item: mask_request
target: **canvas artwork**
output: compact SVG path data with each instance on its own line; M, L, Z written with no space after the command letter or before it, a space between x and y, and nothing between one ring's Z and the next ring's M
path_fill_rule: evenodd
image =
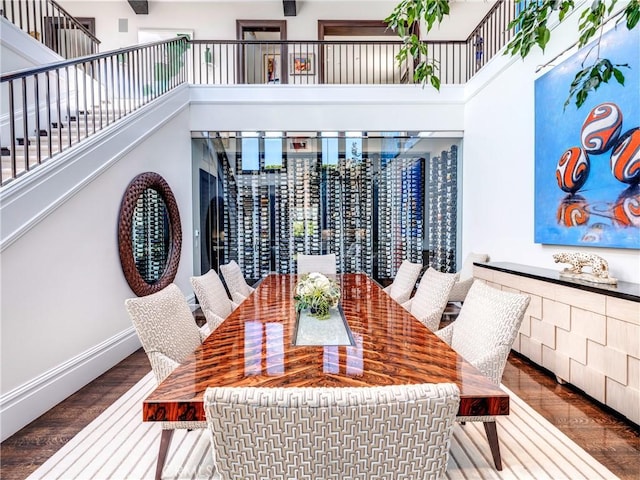
M598 50L587 46L536 80L535 85L535 243L547 244L640 249L640 28L629 31L622 25L603 35L600 51L600 58L608 58L615 64L628 64L630 68L621 68L625 78L625 86L621 86L613 79L591 94L579 110L573 102L564 109L564 103L575 75L581 68L586 54L596 55Z
M289 60L290 68L290 74L295 75L310 75L314 74L315 57L313 53L308 53L306 54L290 54L290 62Z
M264 65L263 69L264 73L264 83L280 83L280 71L281 67L279 54L265 54L263 59Z

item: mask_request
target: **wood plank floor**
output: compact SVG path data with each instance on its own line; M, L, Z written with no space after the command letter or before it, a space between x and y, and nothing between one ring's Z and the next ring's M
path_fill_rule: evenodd
M637 427L626 423L617 416L593 402L572 387L557 384L552 376L519 356L511 354L505 372L503 383L623 480L640 480L640 433ZM85 426L132 386L151 369L145 353L141 349L18 432L0 445L0 477L5 480L24 479Z

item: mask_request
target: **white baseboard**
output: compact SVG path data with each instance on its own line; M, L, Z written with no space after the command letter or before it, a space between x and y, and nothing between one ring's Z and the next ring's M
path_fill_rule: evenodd
M0 441L3 441L63 400L140 348L140 343L134 328L130 328L118 334L73 358L53 369L41 375L0 397Z

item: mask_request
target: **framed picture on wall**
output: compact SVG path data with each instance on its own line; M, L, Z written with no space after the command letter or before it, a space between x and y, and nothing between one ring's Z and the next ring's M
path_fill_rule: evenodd
M297 54L291 53L289 60L289 73L292 75L311 75L315 73L315 54L311 53L301 54Z
M280 55L278 54L265 54L263 60L264 83L280 83L280 72L281 68Z

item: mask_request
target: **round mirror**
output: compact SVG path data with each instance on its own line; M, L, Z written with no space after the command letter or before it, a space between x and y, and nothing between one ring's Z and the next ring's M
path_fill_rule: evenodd
M181 249L181 225L176 200L168 184L158 173L147 172L137 176L128 186L123 198L119 215L118 238L120 258L123 272L128 283L136 295L145 296L163 289L173 281L177 271Z

